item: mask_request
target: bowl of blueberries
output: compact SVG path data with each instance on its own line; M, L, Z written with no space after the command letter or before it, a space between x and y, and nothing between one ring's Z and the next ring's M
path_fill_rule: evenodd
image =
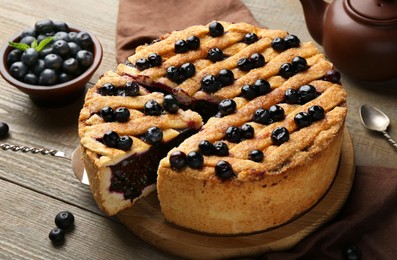
M91 33L79 27L71 26L64 22L60 21L53 21L49 19L45 19L36 22L33 27L28 28L10 38L8 42L4 43L0 50L0 54L2 58L0 65L0 73L6 81L28 95L35 104L47 106L58 106L66 104L80 97L85 91L85 86L99 66L101 62L103 53L101 44L97 38Z

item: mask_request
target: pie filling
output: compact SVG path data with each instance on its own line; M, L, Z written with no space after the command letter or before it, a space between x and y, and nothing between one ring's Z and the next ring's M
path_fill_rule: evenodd
M145 152L131 155L131 156L114 165L110 166L111 172L111 183L109 187L109 192L123 193L125 200L132 200L140 196L145 187L156 183L157 177L157 170L160 160L167 155L168 151L177 146L188 137L197 132L197 130L187 128L181 130L179 135L175 138L165 143L161 143L153 145Z

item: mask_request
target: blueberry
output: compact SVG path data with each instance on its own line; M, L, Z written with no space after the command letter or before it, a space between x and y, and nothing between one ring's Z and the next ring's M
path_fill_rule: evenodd
M317 97L317 92L315 87L309 84L308 85L304 85L299 88L298 91L300 95L301 101L302 103L306 103L312 100Z
M312 122L312 118L311 117L308 113L304 112L300 112L295 115L294 120L295 123L299 129L302 128L309 126Z
M27 65L28 66L32 66L38 61L39 57L39 55L37 51L33 48L29 48L23 52L21 57L21 61Z
M26 36L31 36L35 38L37 35L37 34L36 30L32 27L27 27L29 28L24 29L21 33L20 37L21 39L25 37Z
M227 162L223 160L222 160L218 162L217 163L215 166L215 173L219 179L224 180L230 179L231 178L235 176L232 166Z
M249 59L245 58L241 58L237 63L238 68L243 71L251 71L249 70L253 69L253 65L250 61Z
M227 156L229 155L229 151L228 147L226 143L221 141L222 142L218 142L213 145L214 149L214 154L218 156Z
M77 60L73 58L69 58L65 60L64 59L62 67L63 71L69 74L78 74L79 70L79 65Z
M248 85L244 85L241 89L241 93L242 97L243 97L248 100L251 100L257 97L258 95L257 91L255 91L255 90L252 86L247 84Z
M59 31L55 33L53 37L56 38L53 40L63 40L67 42L70 42L71 40L68 32L64 31Z
M22 80L28 72L28 66L23 63L24 62L18 61L16 62L14 62L10 67L10 73L13 77L17 79Z
M130 112L127 108L123 107L120 107L116 109L114 113L115 119L116 121L121 122L126 122L128 121L130 116Z
M182 74L183 74L185 78L188 78L193 77L196 71L195 66L191 63L184 63L181 67Z
M103 138L103 141L105 145L112 148L116 148L120 137L119 136L116 132L112 131L108 131L104 134Z
M316 105L308 108L308 112L310 116L313 121L317 121L323 119L325 116L325 112L323 108L320 106Z
M169 159L170 163L172 169L177 170L183 169L186 166L187 162L187 158L186 154L180 151L176 151L171 154Z
M301 72L306 70L308 67L306 59L300 56L295 56L292 61L292 65L294 68L295 69L295 73Z
M221 69L218 74L218 78L220 82L223 86L227 86L233 84L234 80L234 76L233 72L227 69Z
M186 39L187 45L187 46L189 49L190 50L195 50L199 48L200 46L200 39L196 36L190 36Z
M68 42L68 44L70 51L70 56L74 56L73 57L77 54L77 52L81 50L81 47L74 42Z
M10 52L7 56L7 64L9 67L14 63L18 61L20 61L22 55L22 51L18 49L14 49L10 51Z
M179 108L179 104L178 100L172 95L170 94L166 95L165 94L164 99L163 106L164 108L167 112L172 114L177 113L177 112Z
M284 109L278 105L272 105L269 109L270 116L273 122L280 121L282 121L284 119L285 115Z
M108 122L112 122L115 121L115 116L114 111L111 107L107 106L105 107L103 107L100 112L100 115L104 121Z
M73 79L74 77L71 75L64 72L62 72L58 74L58 78L59 82L64 83L69 81Z
M52 44L49 44L45 46L39 53L40 58L43 58L48 55L53 53L53 51Z
M38 60L34 66L32 68L31 66L31 71L37 76L41 75L40 74L46 67L45 68L45 63L43 59L38 59Z
M56 72L52 69L46 69L42 71L39 77L39 85L41 85L48 86L57 84L58 80L58 78Z
M265 59L263 55L259 53L255 53L250 56L249 60L252 66L252 68L257 68L261 67L265 65Z
M208 76L203 77L201 81L201 86L203 91L207 93L213 93L217 91L221 88L221 84L220 82L215 76L211 75L206 75Z
M53 50L54 53L59 55L63 57L65 57L69 55L70 53L70 48L68 44L65 40L60 39L55 41L52 46Z
M182 83L185 79L183 71L179 68L175 66L171 66L167 68L166 74L167 78L174 82L178 83L178 84Z
M124 87L123 89L125 96L135 96L139 95L139 91L140 89L138 83L132 81L128 81Z
M148 60L151 66L152 67L156 67L161 66L162 62L162 57L156 53L150 53L148 56Z
M8 123L7 125L5 122L0 122L0 139L4 138L8 135L9 129Z
M222 24L218 22L212 22L209 26L209 34L213 37L218 37L223 35L224 33L224 28Z
M70 40L73 42L77 41L76 40L77 34L77 32L72 31L68 33L69 35Z
M361 249L356 245L352 244L344 247L342 252L343 258L345 260L360 260L362 257Z
M86 68L90 67L92 65L93 61L93 53L89 51L85 50L81 50L79 51L78 51L75 57L81 67Z
M286 103L291 104L298 104L302 101L299 100L301 100L299 92L293 89L287 89L285 93L285 95Z
M55 228L51 230L49 234L49 238L52 242L57 243L63 242L65 238L65 231L63 229L59 228Z
M252 139L254 136L255 131L253 127L249 124L243 124L241 127L241 137L245 139Z
M284 143L289 140L289 134L288 130L284 127L277 127L272 131L271 138L274 144L276 145L280 145Z
M163 138L163 133L161 129L157 127L154 126L154 127L149 128L146 133L145 138L146 142L152 145L156 144L161 142Z
M236 108L237 106L235 101L231 99L225 99L221 101L218 106L219 112L224 116L234 113L236 110Z
M54 27L55 27L55 31L62 32L69 32L69 27L65 22L59 21L53 21Z
M29 45L30 47L32 43L32 42L36 40L37 39L32 36L27 36L23 37L20 41L20 43Z
M48 69L56 70L60 70L61 69L63 65L63 61L61 57L59 55L53 54L49 54L44 57L45 67Z
M284 39L287 44L288 47L291 48L295 47L299 47L300 43L300 39L295 35L290 34L288 35L287 35Z
M34 26L35 28L35 29L38 33L45 34L51 33L55 31L55 27L53 21L52 21L48 19L44 19L44 20L37 21Z
M249 155L249 159L256 162L261 162L264 158L264 153L262 151L258 150L254 150L250 151Z
M224 59L224 55L222 51L218 48L213 48L208 51L207 58L213 62L215 62L220 61Z
M279 75L286 79L287 79L295 75L295 71L294 66L290 63L285 63L280 66Z
M332 70L327 71L326 76L325 74L324 80L327 81L334 83L340 84L341 76L340 72L339 72L335 70L331 69Z
M214 152L214 146L211 142L207 140L204 140L200 142L198 146L200 152L204 155L212 155Z
M126 151L130 149L133 143L133 141L131 137L127 136L121 136L118 141L117 144L117 149L118 149Z
M99 93L103 96L115 96L117 93L117 89L113 84L109 83L106 83L99 89Z
M231 126L227 128L225 134L225 139L233 143L239 143L241 139L241 131L239 127L233 126Z
M144 106L144 114L146 115L153 116L157 116L161 115L162 111L162 108L160 104L154 100L150 100L146 102Z
M24 82L28 84L35 85L39 84L38 83L38 78L34 73L30 72L26 74L24 78Z
M93 42L91 37L87 32L81 31L82 32L78 32L76 36L75 41L82 49L88 49L92 46Z
M258 41L258 36L254 33L247 33L244 37L244 43L249 44L251 44L257 41Z
M67 211L62 211L57 214L55 218L55 223L57 227L61 229L66 230L70 228L74 225L74 220L75 220L74 216L71 212Z
M253 120L254 122L262 124L267 125L271 123L273 123L272 122L269 111L268 110L263 108L258 108L260 109L257 109L254 115Z
M203 167L204 160L203 155L199 152L193 151L187 154L186 161L188 166L195 169L199 169Z
M270 83L267 81L263 79L259 79L257 80L256 80L253 86L252 86L254 90L258 93L259 96L264 95L270 92L271 88Z
M174 49L175 53L185 53L189 51L188 45L186 41L181 39L180 39L176 41L174 45Z
M271 47L275 50L279 52L281 52L287 49L288 47L287 42L282 38L278 37L274 39L273 40L271 44Z

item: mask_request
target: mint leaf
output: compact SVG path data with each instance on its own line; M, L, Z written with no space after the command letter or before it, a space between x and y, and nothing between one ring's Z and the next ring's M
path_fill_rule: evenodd
M23 43L9 42L9 46L13 47L14 48L18 49L22 51L24 51L30 48L30 46L26 44Z
M41 51L47 44L54 40L54 37L48 37L44 39L38 44L39 45L35 48L37 52Z
M35 50L38 44L37 40L35 39L31 44L31 48L35 48Z

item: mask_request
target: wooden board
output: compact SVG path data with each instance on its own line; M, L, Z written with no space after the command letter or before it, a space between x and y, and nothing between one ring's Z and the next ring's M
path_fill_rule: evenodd
M157 193L153 193L141 200L132 208L120 212L117 216L123 224L148 243L160 249L175 255L188 258L198 258L205 259L239 257L257 255L265 252L286 250L290 248L331 219L339 212L349 194L353 181L355 168L353 146L349 132L345 129L342 151L337 173L336 177L331 187L327 193L318 204L313 207L310 211L297 219L276 229L254 234L237 236L215 236L205 235L187 231L179 228L166 222L161 212L157 197Z

